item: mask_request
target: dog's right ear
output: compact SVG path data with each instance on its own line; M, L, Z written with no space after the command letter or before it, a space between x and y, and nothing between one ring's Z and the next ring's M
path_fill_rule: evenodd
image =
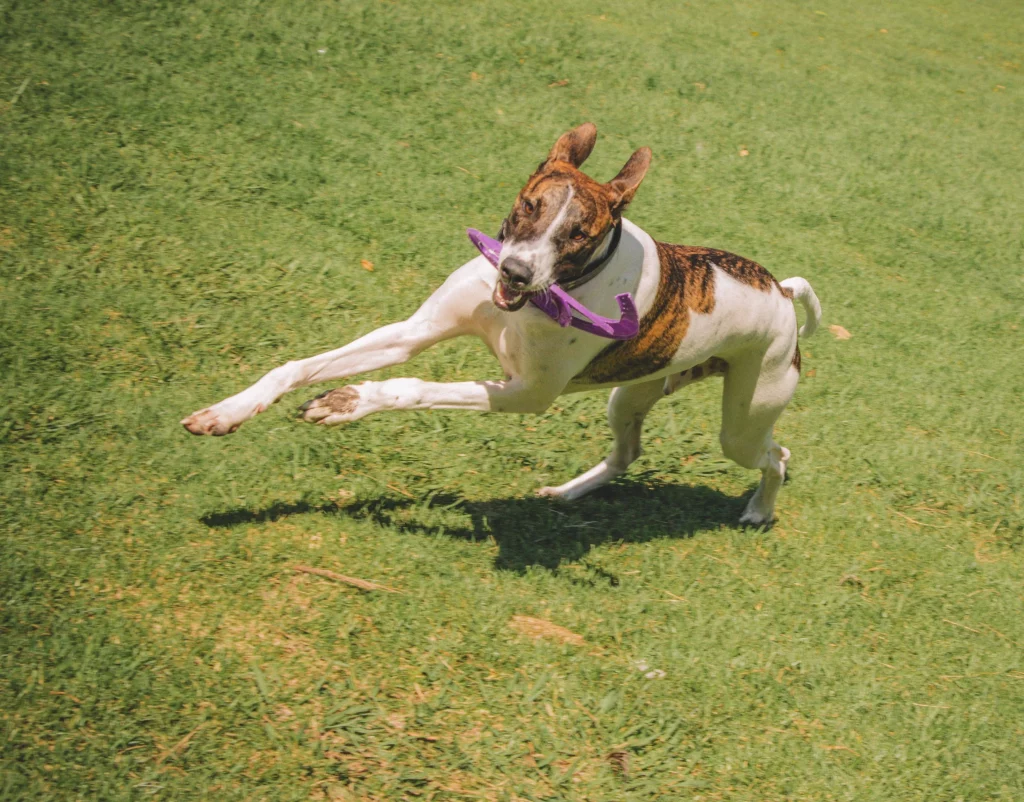
M548 156L548 161L562 161L570 163L578 169L591 153L596 142L597 130L595 124L587 122L562 135L555 144Z

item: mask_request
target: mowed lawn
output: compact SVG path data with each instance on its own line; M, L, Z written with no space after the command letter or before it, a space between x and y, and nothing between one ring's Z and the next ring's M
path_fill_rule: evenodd
M1024 459L1022 455L1024 16L1015 0L933 2L481 2L31 2L0 0L0 800L820 800L963 802L1024 799ZM661 402L648 420L645 455L622 481L570 507L533 497L534 488L568 479L607 453L606 393L565 397L543 416L426 413L380 415L334 430L297 422L295 408L320 390L297 392L229 438L190 438L178 419L241 389L278 363L326 350L407 314L472 253L464 227L495 231L521 185L561 132L590 119L600 132L587 172L607 181L637 146L651 146L655 160L628 216L660 239L729 249L813 284L825 308L825 328L804 348L803 380L776 433L794 455L771 531L738 528L737 519L758 477L723 460L717 442L720 383L706 382ZM457 381L501 377L482 344L459 339L384 374ZM370 592L293 569L322 568L392 588Z

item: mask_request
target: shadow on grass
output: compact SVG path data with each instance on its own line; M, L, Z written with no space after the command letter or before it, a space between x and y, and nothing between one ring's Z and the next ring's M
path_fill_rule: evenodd
M538 497L473 500L450 494L436 494L420 499L400 498L390 494L357 499L341 507L332 503L275 503L259 511L243 508L208 514L199 520L209 527L229 527L241 524L266 522L303 514L333 515L372 521L381 526L409 533L438 535L475 541L493 538L499 547L495 568L521 572L534 565L554 569L564 563L584 560L593 547L611 542L640 543L659 538L689 538L699 531L724 527L736 527L748 494L735 498L708 487L670 484L651 484L627 480L605 487L570 505Z

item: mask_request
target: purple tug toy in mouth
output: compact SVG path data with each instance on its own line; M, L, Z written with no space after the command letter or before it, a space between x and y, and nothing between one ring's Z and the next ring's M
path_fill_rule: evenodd
M504 311L511 312L517 311L529 301L562 327L570 326L603 338L625 340L633 338L639 330L638 314L632 297L628 292L616 296L621 315L619 321L603 317L589 310L556 284L539 293L521 293L511 289L499 280L496 284L492 299L496 306ZM501 243L475 229L466 229L470 240L492 265L497 267L500 257ZM583 316L578 318L575 313Z

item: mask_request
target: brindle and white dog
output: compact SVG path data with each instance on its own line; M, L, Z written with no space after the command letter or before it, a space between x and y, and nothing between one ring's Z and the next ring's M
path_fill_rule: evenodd
M295 388L356 375L405 362L436 342L462 335L478 335L496 356L508 378L502 381L439 383L404 377L332 389L303 405L305 420L327 425L347 423L384 410L461 409L485 412L543 413L560 394L612 387L607 415L615 438L611 454L594 468L561 486L541 488L538 494L573 500L621 475L641 453L640 434L645 415L659 399L692 382L717 374L725 376L720 439L725 455L746 468L760 470L763 476L740 521L752 524L770 523L790 452L772 440L773 425L792 396L800 374L797 320L791 299L801 300L809 318L798 334L810 335L820 320L820 305L810 285L800 277L778 282L760 265L724 251L660 243L621 215L645 176L652 155L647 147L636 151L615 178L603 185L578 170L595 144L596 128L589 122L562 136L519 194L501 233L503 244L498 271L481 255L456 270L408 320L384 326L339 349L277 367L247 389L181 421L192 434L227 435ZM640 315L639 333L630 340L611 342L573 328L561 328L526 300L557 282L595 313L617 317L616 294L631 292Z

